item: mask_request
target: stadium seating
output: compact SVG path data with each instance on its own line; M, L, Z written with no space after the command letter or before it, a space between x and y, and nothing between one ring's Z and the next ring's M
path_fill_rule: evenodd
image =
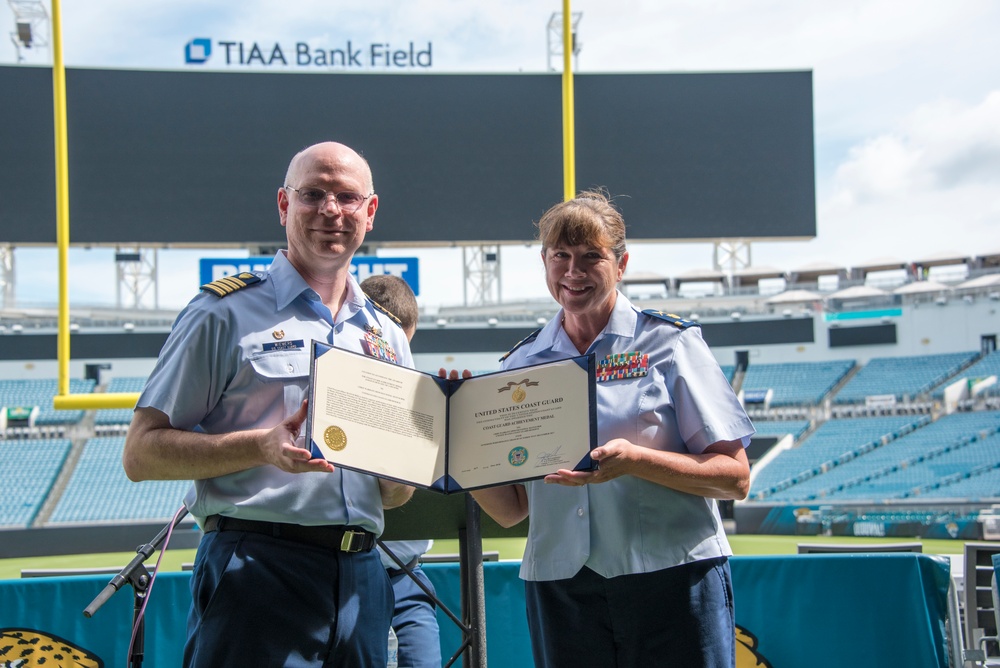
M0 495L0 528L14 527L23 528L31 525L45 501L71 449L71 441L64 439L56 440L0 441L0 470L5 478L4 493Z
M1000 371L1000 353L993 353L973 363L975 352L902 358L876 358L861 366L853 360L817 363L750 364L742 379L742 388L773 389L772 410L753 413L757 436L780 438L790 434L796 445L756 467L749 500L772 503L831 502L878 502L891 499L1000 499L1000 419L1000 411L972 410L934 419L928 414L908 414L904 409L876 417L838 419L836 408L825 417L817 409L832 399L845 407L872 394L892 394L900 399L931 391L957 379L986 377ZM132 418L132 409L101 409L93 412L93 438L78 437L76 450L69 439L46 440L29 433L26 440L0 442L0 462L8 472L16 469L19 481L30 477L32 484L18 484L18 495L8 495L0 505L0 526L63 525L167 520L174 514L190 484L186 481L151 481L137 484L128 481L121 468L122 439ZM12 405L42 405L55 416L47 419L67 425L80 424L85 411L54 411L49 408L57 387L55 379L36 381L0 380L0 400ZM144 377L115 377L105 390L114 393L140 392ZM73 379L71 393L93 392L96 381ZM69 466L62 489L53 487L62 466ZM1000 407L1000 386L983 393ZM725 365L722 372L733 382L736 366ZM23 455L44 450L49 454L42 458Z
M96 411L94 422L96 435L105 436L124 435L132 419L134 409L119 408L117 409L100 409ZM145 377L115 377L108 383L107 392L112 393L140 393L146 381Z
M762 437L782 437L786 435L790 435L796 440L802 436L809 428L812 423L808 420L753 420L753 424L756 431L755 436Z
M833 468L844 464L886 442L912 430L926 422L927 418L907 416L889 416L883 417L830 420L820 426L798 446L782 453L756 472L750 495L751 499L783 500L796 497L795 493L784 491Z
M823 467L821 471L798 482L766 495L770 501L841 500L847 499L877 501L894 498L904 498L918 494L922 488L939 490L941 497L947 496L940 481L967 477L975 470L984 466L1000 465L1000 412L974 412L949 415L891 439L887 438L873 447L856 449L852 456L843 456L833 464Z
M946 379L933 390L932 396L939 399L943 397L945 387L959 380L973 380L996 376L1000 377L1000 351L993 351L980 359L954 376ZM987 390L987 394L995 394L1000 392L1000 385L995 385Z
M828 362L810 362L763 364L752 364L747 367L741 387L745 393L754 390L773 390L773 396L769 405L774 407L795 405L818 404L856 364L852 359Z
M937 487L943 480L967 475L983 465L1000 464L1000 438L996 435L1000 427L1000 413L992 412L958 413L942 418L921 432L905 437L884 451L895 456L895 462L874 462L869 472L870 479L831 494L830 498L854 498L881 499L904 498L920 493L920 489Z
M958 499L966 499L972 501L1000 498L1000 467L994 465L988 468L979 468L952 480L943 481L931 488L921 492L921 498Z
M108 522L169 520L180 506L186 492L191 485L191 481L146 481L136 484L127 478L121 464L125 438L100 437L89 439L85 444L76 467L47 524L53 526L76 523L89 524Z
M83 410L55 410L52 405L52 398L57 394L58 384L56 379L9 379L0 381L0 407L39 407L39 412L35 421L35 425L63 425L79 422L83 416ZM90 379L70 379L68 391L72 394L83 394L93 392L97 381Z
M867 398L873 396L893 396L897 400L908 400L918 397L953 376L974 359L978 353L969 352L905 357L881 357L871 359L839 390L834 398L835 403L864 403Z

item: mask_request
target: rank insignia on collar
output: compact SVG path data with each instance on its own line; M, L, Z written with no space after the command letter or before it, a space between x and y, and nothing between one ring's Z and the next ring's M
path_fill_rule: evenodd
M630 352L607 355L604 360L598 361L595 371L596 381L601 382L646 376L648 372L648 354L644 354L639 351Z
M382 360L394 363L397 363L397 357L395 352L391 345L385 339L371 331L366 331L364 337L363 346L367 354Z

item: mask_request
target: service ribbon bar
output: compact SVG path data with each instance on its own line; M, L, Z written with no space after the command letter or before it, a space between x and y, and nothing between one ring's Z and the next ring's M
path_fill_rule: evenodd
M595 373L597 382L646 376L648 372L648 355L635 350L635 352L620 353L606 356L604 360L599 361Z

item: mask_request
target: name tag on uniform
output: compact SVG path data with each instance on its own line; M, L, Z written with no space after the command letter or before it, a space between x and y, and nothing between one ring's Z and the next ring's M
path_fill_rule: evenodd
M648 372L648 354L644 354L638 351L607 355L604 360L598 361L595 371L597 381L602 382L646 376Z
M285 351L300 349L304 347L304 340L290 340L288 341L280 341L263 344L263 352Z

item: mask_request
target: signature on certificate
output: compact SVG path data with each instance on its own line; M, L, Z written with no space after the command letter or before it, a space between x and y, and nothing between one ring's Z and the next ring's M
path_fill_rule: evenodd
M536 456L536 466L550 466L556 464L563 463L567 460L559 454L563 446L559 445L556 449L550 452L543 452Z

